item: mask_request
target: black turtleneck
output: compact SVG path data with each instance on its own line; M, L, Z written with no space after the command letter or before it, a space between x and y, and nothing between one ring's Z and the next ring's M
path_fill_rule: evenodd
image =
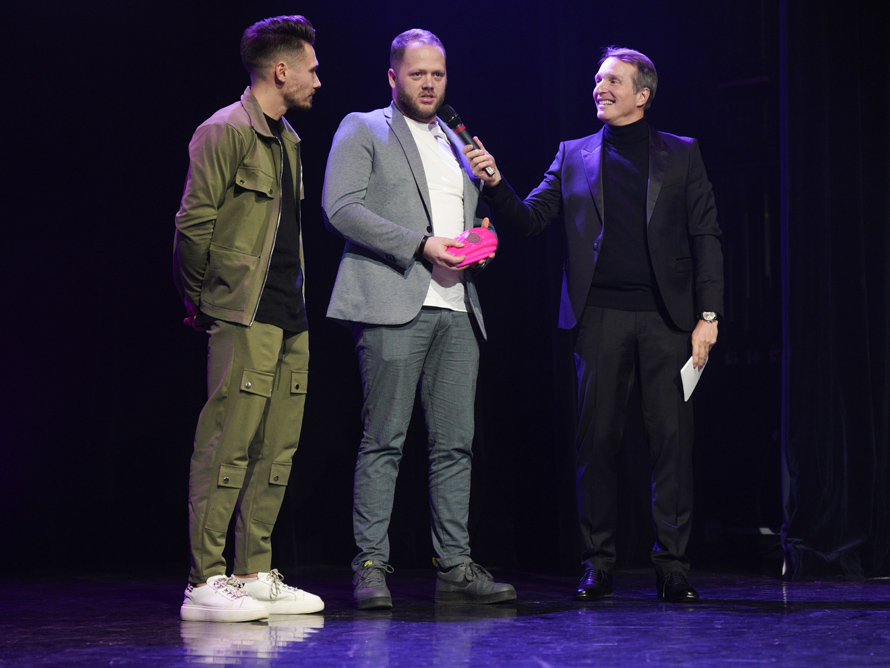
M605 126L603 136L602 177L603 182L604 224L602 241L588 301L589 305L628 311L657 311L656 287L648 252L646 215L649 163L649 126L644 118L628 125L620 126Z

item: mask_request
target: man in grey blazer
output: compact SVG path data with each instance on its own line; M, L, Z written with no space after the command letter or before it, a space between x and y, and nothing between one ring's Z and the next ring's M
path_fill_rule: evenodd
M358 553L353 561L355 602L359 609L393 607L385 575L390 572L388 531L398 468L419 384L428 433L431 533L438 566L435 601L489 603L516 599L512 585L494 582L490 574L470 558L468 521L475 393L479 354L477 337L486 335L473 275L486 261L467 269L457 267L465 255L448 251L461 245L453 239L464 230L489 225L475 216L480 186L458 148L462 143L436 118L447 84L444 47L438 38L426 30L409 30L396 37L391 45L389 79L394 102L387 108L347 115L334 137L326 171L323 200L326 225L346 241L327 316L352 325L363 385L363 437L356 462L353 524Z

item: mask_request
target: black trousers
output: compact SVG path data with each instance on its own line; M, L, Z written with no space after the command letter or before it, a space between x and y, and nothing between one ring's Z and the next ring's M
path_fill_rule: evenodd
M693 415L691 403L684 402L679 372L691 354L690 333L671 328L659 313L624 311L588 306L579 325L575 345L575 358L579 396L579 424L577 436L576 494L584 549L584 563L610 573L616 560L615 539L617 520L617 457L623 434L627 404L638 371L645 431L648 439L652 472L652 511L656 540L651 559L659 576L673 572L688 573L689 564L685 553L690 534L693 496L692 470Z

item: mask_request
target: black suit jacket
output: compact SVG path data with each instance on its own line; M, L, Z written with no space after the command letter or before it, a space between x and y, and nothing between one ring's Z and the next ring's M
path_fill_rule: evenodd
M695 327L697 314L703 311L723 312L723 266L720 230L712 191L696 140L658 132L650 128L647 210L647 241L657 285L673 325L689 332ZM539 234L562 214L565 223L567 251L559 317L560 328L571 329L578 323L584 310L602 243L607 212L603 208L602 175L602 130L587 137L561 143L557 154L540 185L522 202L504 179L487 197L495 220L503 220L525 236Z

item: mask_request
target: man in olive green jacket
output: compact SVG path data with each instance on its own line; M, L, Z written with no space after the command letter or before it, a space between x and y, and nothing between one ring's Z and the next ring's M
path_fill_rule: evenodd
M263 20L244 31L240 54L252 81L239 102L222 109L198 127L189 146L190 168L176 222L174 245L174 277L188 314L184 322L208 334L208 400L198 420L189 479L189 530L192 564L181 612L182 619L193 621L251 621L277 614L315 613L325 607L319 597L283 583L281 574L271 567L270 538L284 495L300 433L306 394L308 363L308 331L303 300L302 249L300 231L301 168L298 136L282 115L290 109L308 109L319 85L313 27L303 16L283 16ZM236 518L233 576L227 576L223 553L228 527L234 513Z

